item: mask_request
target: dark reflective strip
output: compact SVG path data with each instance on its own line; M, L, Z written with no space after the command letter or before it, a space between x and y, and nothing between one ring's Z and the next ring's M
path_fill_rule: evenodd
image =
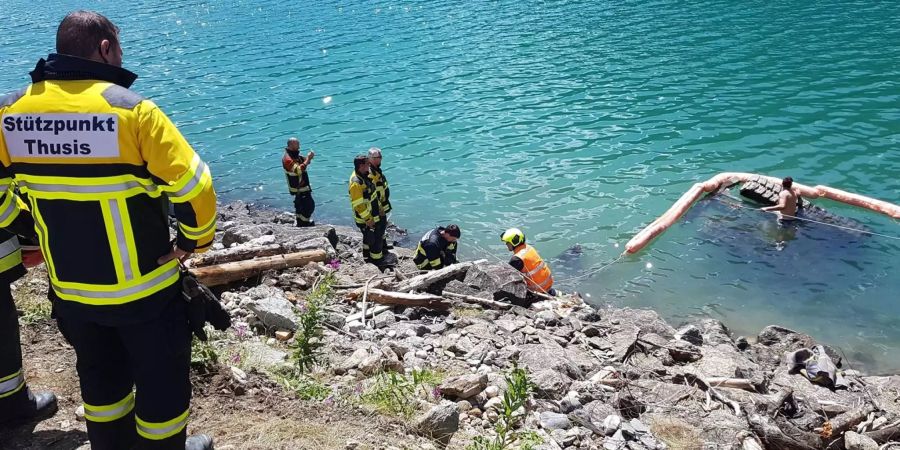
M23 180L19 183L24 187L37 192L52 193L94 194L101 193L110 193L123 192L133 188L140 188L149 192L153 192L157 191L157 186L153 184L145 184L134 181L130 181L119 183L96 185L70 185L28 182Z
M18 242L18 238L15 236L1 243L0 244L0 258L2 258L17 251L20 247Z
M25 382L24 377L20 370L16 373L10 378L4 381L0 382L0 395L1 395L15 391Z

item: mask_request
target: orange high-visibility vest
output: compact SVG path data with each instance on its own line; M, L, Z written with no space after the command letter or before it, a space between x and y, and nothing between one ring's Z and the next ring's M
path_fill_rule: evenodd
M515 255L523 261L524 265L522 272L525 276L526 285L530 290L538 292L547 293L552 287L553 281L550 269L542 259L536 250L530 245L524 244L521 249L516 251Z

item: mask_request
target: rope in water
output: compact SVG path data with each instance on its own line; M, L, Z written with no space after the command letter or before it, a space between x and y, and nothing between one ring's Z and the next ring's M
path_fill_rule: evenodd
M774 214L793 219L810 222L823 225L860 233L878 236L896 240L900 240L900 237L888 235L860 229L823 222L811 219L784 214L774 211L764 211L755 207L751 207L738 203L730 203L734 206L741 208L764 212ZM739 202L742 200L725 193L722 193L723 196Z

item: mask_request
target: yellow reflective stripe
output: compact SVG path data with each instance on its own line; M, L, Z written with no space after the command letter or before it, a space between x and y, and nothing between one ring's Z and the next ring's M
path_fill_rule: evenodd
M137 245L134 239L134 234L129 212L128 211L127 202L123 199L119 199L115 201L121 222L117 222L117 225L121 225L121 229L123 233L124 242L127 250L127 259L122 263L126 265L126 274L129 265L131 273L135 275L140 274L140 269L138 264ZM127 277L125 281L131 281Z
M302 221L310 221L310 218L306 216L300 214L296 214L296 218L300 219Z
M65 282L58 280L55 276L51 276L51 281L55 292L61 299L92 305L119 305L147 297L177 282L180 277L177 262L173 260L160 267L148 274L132 281L113 285L105 285Z
M288 176L293 177L299 177L299 175L297 172L285 170L285 174Z
M427 268L429 264L427 260L423 260L422 262L416 265L418 269L423 269Z
M50 275L51 279L55 278L55 267L52 256L48 249L49 245L48 242L49 238L46 232L47 228L41 213L37 207L36 200L34 197L28 197L31 204L31 210L35 223L35 228L39 237L39 242L45 262L46 262L48 274Z
M168 193L169 197L183 197L189 194L201 184L205 175L208 171L208 167L195 152L188 169L179 179L171 183L167 186L161 186L162 190Z
M206 224L199 227L192 227L179 223L179 230L187 237L194 240L198 240L215 232L217 222L217 218L215 216Z
M131 270L131 264L126 262L129 258L127 246L125 242L124 233L121 226L116 226L118 212L118 205L113 201L100 202L103 220L109 244L118 283L125 282L134 278L134 274ZM115 212L112 211L115 207Z
M25 379L20 368L19 370L11 375L1 378L0 379L0 398L2 398L10 396L21 390L25 385Z
M432 267L436 267L440 265L441 264L441 260L439 259L432 259L434 260L430 260L429 262Z
M4 256L0 257L0 272L4 272L22 263L22 254L21 250L18 246L17 238L14 237L16 248L9 253ZM2 246L5 246L9 241L2 243Z
M383 253L381 252L370 252L370 257L373 259L381 259L383 255Z
M351 201L351 206L355 207L365 203L366 201L366 199L365 198L361 198L356 200Z
M311 191L311 187L309 186L303 186L298 189L297 192L304 193L302 192L307 192Z
M59 199L81 201L93 201L129 197L141 194L145 194L157 199L161 194L157 186L149 179L141 178L131 175L124 175L104 177L67 177L39 176L20 174L18 178L21 189L31 197L46 199Z
M4 197L2 202L0 202L0 227L8 227L16 218L20 210L19 206L14 199L16 197L12 192L8 192Z
M138 434L146 439L155 440L161 440L175 435L182 431L186 426L189 416L189 410L186 411L174 419L160 423L156 423L148 422L136 417L136 426Z
M84 411L85 419L93 422L102 423L115 421L129 414L133 409L135 405L135 398L133 392L129 392L127 396L121 400L113 404L100 406L90 405L84 402Z

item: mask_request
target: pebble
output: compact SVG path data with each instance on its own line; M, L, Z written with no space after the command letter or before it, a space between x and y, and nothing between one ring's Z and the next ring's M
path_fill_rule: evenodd
M277 342L275 338L270 338L266 340L266 344L272 346L276 344Z
M491 385L493 386L488 386L484 391L488 398L491 399L496 397L499 395L500 391L499 387L495 386Z
M279 330L281 331L276 331L275 336L275 338L279 341L283 342L288 340L292 337L292 333L289 331L283 330Z
M83 405L79 405L75 410L74 413L77 421L82 422L86 421L85 420L85 416L84 418L85 413Z

